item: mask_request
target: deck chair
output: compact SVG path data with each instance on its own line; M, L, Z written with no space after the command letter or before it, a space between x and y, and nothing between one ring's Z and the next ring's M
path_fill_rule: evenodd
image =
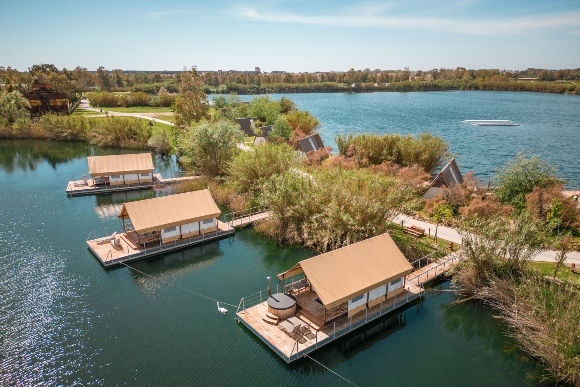
M309 327L305 326L301 326L301 332L307 339L312 340L316 338L316 337L311 331Z

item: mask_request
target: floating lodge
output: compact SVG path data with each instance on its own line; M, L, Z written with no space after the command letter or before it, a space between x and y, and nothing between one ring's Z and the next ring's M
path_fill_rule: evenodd
M122 207L119 216L123 225L123 232L119 234L115 233L110 236L87 240L88 247L104 266L110 266L163 253L169 251L193 245L232 234L234 230L232 225L222 222L218 218L221 212L214 201L208 189L126 203Z
M456 261L456 257L446 258L413 272L413 267L403 255L388 233L380 235L300 262L287 271L279 274L278 278L281 282L281 293L272 294L269 286L267 298L263 301L262 296L251 305L252 301L242 298L237 313L238 321L260 338L263 342L288 363L292 362L363 325L388 313L420 297L423 293L423 283L445 272Z
M132 154L101 156L93 156L87 157L90 178L83 176L82 180L69 181L66 190L67 194L72 195L80 195L148 188L178 181L183 180L195 179L195 177L187 177L168 179L164 179L158 174L153 173L154 167L151 153L142 153L140 154Z

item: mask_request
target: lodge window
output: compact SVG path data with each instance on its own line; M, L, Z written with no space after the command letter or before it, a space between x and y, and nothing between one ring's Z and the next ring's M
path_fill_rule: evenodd
M353 304L361 300L365 297L366 294L362 294L360 295L355 297L350 300L352 304Z
M402 281L402 277L399 278L395 280L391 281L389 285L392 286L396 285Z
M149 177L149 173L141 173L140 176L143 177Z
M172 227L166 228L164 230L164 233L170 233L176 231L176 226Z
M110 178L113 179L120 179L121 177L121 175L111 175Z
M208 220L203 220L203 224L207 225L208 224L212 224L214 221L214 219L206 219Z

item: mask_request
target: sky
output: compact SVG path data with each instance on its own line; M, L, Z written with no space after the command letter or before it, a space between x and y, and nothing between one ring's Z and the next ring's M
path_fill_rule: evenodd
M249 70L303 72L328 71L346 71L350 69L401 69L422 70L463 67L470 69L486 68L520 70L531 67L555 69L580 67L580 0L455 0L357 1L331 0L254 1L118 0L72 1L0 0L0 65L24 71L34 64L46 63L70 69L80 66L95 71L100 65L108 69L141 70L178 70L196 65L199 70Z

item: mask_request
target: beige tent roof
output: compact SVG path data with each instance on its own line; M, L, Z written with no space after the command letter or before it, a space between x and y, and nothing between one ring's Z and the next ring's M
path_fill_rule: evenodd
M412 271L412 267L391 238L389 234L386 233L309 259L300 262L287 272L277 275L280 280L298 274L303 271L326 308L331 308L359 295L407 274Z
M123 155L95 156L87 157L89 170L89 174L92 176L107 176L112 174L141 173L150 172L154 170L154 169L151 153L143 153L141 154L127 154Z
M214 218L220 215L221 212L215 203L208 189L196 191L143 200L133 202L124 204L119 217L123 219L129 218L135 230L140 233L153 231L206 219Z

